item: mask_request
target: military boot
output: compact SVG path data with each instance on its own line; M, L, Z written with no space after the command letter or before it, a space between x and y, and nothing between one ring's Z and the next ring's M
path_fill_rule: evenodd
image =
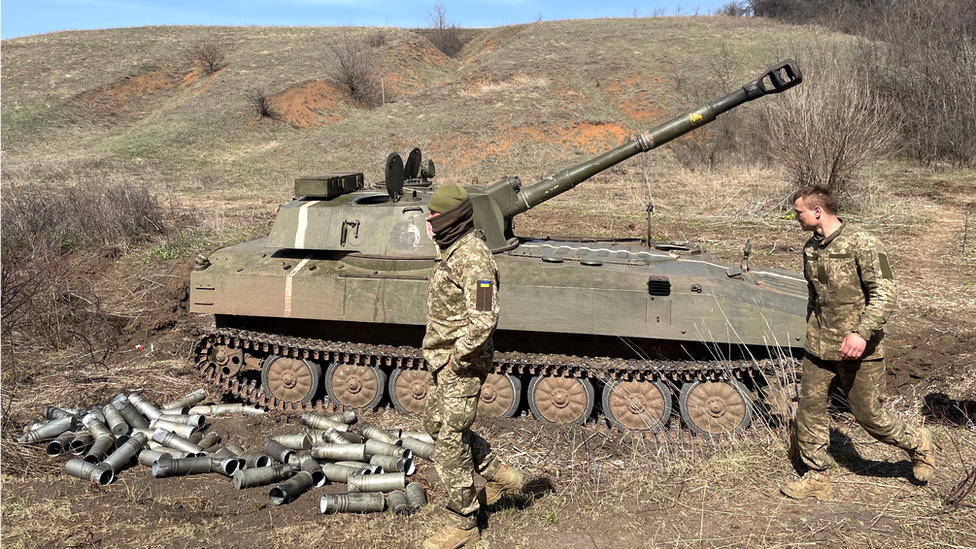
M926 482L931 478L934 473L935 458L931 431L924 427L919 427L919 432L921 440L917 448L908 452L913 468L914 477L921 482Z
M484 504L491 505L495 503L501 498L503 492L521 490L523 483L523 472L519 469L503 463L487 483L484 490Z
M477 526L470 529L462 529L452 526L445 526L440 530L423 542L422 547L425 549L455 549L469 544L473 545L480 540L480 534Z
M785 495L794 499L800 500L812 497L822 500L827 500L831 498L832 491L829 473L810 470L803 477L780 487L780 491Z

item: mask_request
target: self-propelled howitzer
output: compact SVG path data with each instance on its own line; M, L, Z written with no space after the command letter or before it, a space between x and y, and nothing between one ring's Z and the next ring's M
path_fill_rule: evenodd
M778 93L802 82L795 62L786 60L738 90L648 130L630 142L527 186L514 176L488 186L469 186L477 233L494 253L500 272L500 322L495 337L495 367L481 391L479 414L510 417L522 411L547 422L583 422L590 419L599 399L601 415L618 428L652 432L671 422L673 394L678 396L680 418L692 431L713 434L744 428L751 419L755 396L762 396L769 384L777 387L772 358L790 355L802 347L806 286L799 273L720 264L695 247L658 244L650 247L619 240L557 241L516 237L512 218L639 153L646 152L712 121L720 114L763 95ZM436 249L424 230L435 166L415 148L404 162L397 152L386 157L384 189L366 189L362 172L342 173L296 179L294 200L280 208L269 237L219 250L207 258L199 257L191 279L191 312L214 314L216 329L197 342L197 362L202 374L234 394L262 406L289 409L380 406L387 401L400 411L421 412L425 401L427 372L419 348L424 332L428 279Z

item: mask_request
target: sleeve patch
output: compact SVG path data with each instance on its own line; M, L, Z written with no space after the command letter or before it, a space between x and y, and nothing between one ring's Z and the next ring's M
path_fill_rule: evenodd
M881 274L884 279L891 279L893 278L887 255L888 254L883 253L879 253L879 261L881 270Z
M487 279L478 280L478 285L476 295L476 310L484 312L492 310L493 300L493 284L491 280Z

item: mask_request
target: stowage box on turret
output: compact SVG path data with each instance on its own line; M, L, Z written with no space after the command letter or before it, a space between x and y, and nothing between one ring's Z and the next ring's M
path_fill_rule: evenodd
M788 59L739 89L645 132L632 141L528 186L513 176L487 186L468 186L477 233L494 253L500 274L500 321L495 337L495 366L480 394L479 414L509 417L522 412L544 421L569 423L604 418L620 429L649 432L660 430L672 420L672 401L677 396L681 422L696 433L719 434L747 427L755 405L768 405L768 386L780 387L772 365L782 358L801 355L807 288L800 273L725 265L689 245L642 245L636 241L608 240L561 241L521 238L513 234L514 217L635 155L655 148L715 119L718 115L748 101L793 87L802 81L798 66ZM425 403L427 372L419 348L424 332L428 279L436 252L425 226L435 165L414 148L404 162L397 152L387 156L385 190L366 189L362 173L343 173L296 180L294 200L281 207L269 236L198 257L191 279L191 311L214 315L216 329L197 342L197 363L201 373L231 393L261 406L290 410L391 405L400 411L421 412Z

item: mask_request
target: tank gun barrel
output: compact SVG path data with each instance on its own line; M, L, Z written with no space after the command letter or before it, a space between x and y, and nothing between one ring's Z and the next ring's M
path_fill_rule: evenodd
M636 139L575 166L560 171L526 187L522 187L518 178L509 178L498 182L487 188L487 192L495 199L505 219L510 219L516 215L569 190L598 173L608 169L639 153L647 152L712 121L719 115L747 102L768 94L779 93L801 83L802 75L795 61L788 59L762 72L760 76L722 98L702 104L689 112L678 116L638 135Z

